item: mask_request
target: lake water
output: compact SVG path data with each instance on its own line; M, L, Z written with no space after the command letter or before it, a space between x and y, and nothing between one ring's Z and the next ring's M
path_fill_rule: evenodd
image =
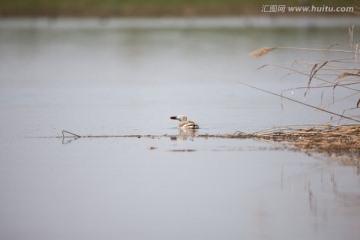
M57 137L65 130L81 135L178 134L177 123L168 118L173 115L185 114L200 125L199 133L232 133L236 131L252 132L278 126L294 124L325 123L331 119L328 115L243 86L238 82L244 82L278 93L283 89L290 89L307 84L308 76L286 75L286 71L271 66L258 70L264 64L289 64L296 59L327 58L325 54L276 50L259 59L248 57L250 51L265 46L293 46L325 48L335 43L348 44L348 26L324 27L308 25L304 27L298 22L292 26L245 25L230 19L217 26L216 20L185 23L178 20L122 20L24 20L4 19L0 27L0 239L249 239L360 239L360 180L359 169L353 166L344 166L325 156L290 151L278 144L253 140L186 138L92 138L63 141ZM316 91L304 98L303 92L295 90L288 95L315 105L320 105L320 98ZM328 108L340 113L346 101Z

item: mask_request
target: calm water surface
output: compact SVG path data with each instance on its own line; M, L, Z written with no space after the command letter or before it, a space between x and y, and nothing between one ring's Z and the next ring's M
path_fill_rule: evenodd
M279 148L277 144L250 140L223 139L117 138L80 139L69 142L56 138L38 138L59 136L64 129L81 135L164 134L179 134L175 123L168 118L175 114L185 114L202 126L198 133L232 133L239 130L249 132L289 124L323 123L329 121L329 116L288 102L282 102L277 98L240 85L239 81L249 83L275 92L297 86L304 81L302 76L284 77L285 73L274 68L255 69L266 63L287 64L297 58L316 57L313 53L275 51L261 59L250 58L247 53L262 46L290 46L322 47L347 40L347 28L213 28L123 27L109 27L103 22L91 27L76 23L60 25L54 22L18 27L18 25L1 25L0 46L0 239L305 239L360 239L360 185L359 170L355 167L339 165L323 156L312 156ZM303 93L295 91L292 96L316 104L320 102L316 95L303 99ZM341 109L341 105L330 108L335 111Z

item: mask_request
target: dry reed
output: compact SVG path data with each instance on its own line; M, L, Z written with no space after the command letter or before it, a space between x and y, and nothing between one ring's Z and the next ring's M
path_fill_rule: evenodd
M339 156L344 156L349 160L350 164L359 164L360 156L360 118L359 110L360 104L360 70L359 57L360 53L358 41L354 41L355 35L360 29L353 26L348 29L349 33L349 45L340 44L336 43L326 48L282 47L265 47L254 50L249 55L255 57L261 57L276 49L280 49L321 52L321 58L317 59L304 60L296 59L290 66L272 65L284 69L288 71L288 75L297 74L308 76L307 81L304 86L283 90L281 94L273 93L247 84L241 83L248 86L312 108L322 111L331 115L331 121L334 121L333 116L337 117L338 124L345 119L351 122L355 122L358 124L344 125L321 125L295 129L285 127L263 131L252 134L253 138L267 139L288 144L299 150L310 152L325 152ZM310 88L322 91L320 97L322 106L324 94L328 90L332 90L332 102L325 107L318 107L290 97L284 97L283 94L290 90L292 93L297 90L305 90L304 97L310 92ZM341 114L330 110L328 108L346 100L346 104ZM337 89L344 88L345 96L337 97ZM259 69L271 65L270 63L259 68Z
M311 51L326 52L345 53L350 53L356 55L360 55L360 52L356 51L358 50L351 51L353 50L332 49L328 48L324 49L315 48L311 48L293 47L289 47L278 46L274 47L263 47L255 50L249 53L249 55L255 57L259 57L263 56L272 51L276 49L285 49L296 50Z
M271 51L275 50L278 47L262 47L264 48L260 48L253 51L248 54L251 56L256 57L260 57L266 54Z
M301 101L285 97L285 93L290 90L293 92L297 90L304 90L304 97L307 97L311 89L317 89L317 92L322 91L319 95L321 101L318 107L313 104L309 104L313 108L331 114L332 120L336 119L339 125L341 121L348 120L355 122L360 122L359 105L360 107L360 66L359 59L360 51L358 42L355 38L359 37L360 28L353 26L348 29L349 33L349 45L336 43L326 48L287 47L285 46L265 47L254 50L249 55L255 57L261 57L276 49L322 52L318 59L296 59L290 66L282 65L274 65L268 64L261 67L273 66L281 68L286 70L288 77L297 74L308 76L307 80L302 86L282 91L281 97L296 102L300 103ZM343 110L341 114L330 110L335 109L335 105L341 103ZM324 107L323 99L326 97L332 100ZM341 96L338 92L339 89L344 89L347 93L341 92L346 96Z
M210 135L206 137L235 138L250 138L260 140L269 140L283 144L292 150L305 152L309 154L314 153L318 153L325 154L329 157L335 157L332 159L340 160L342 164L360 166L360 124L350 124L346 125L339 125L335 126L331 125L308 125L297 127L299 126L285 126L261 131L250 134L240 133L220 135ZM202 134L198 137L204 137Z
M254 134L254 137L258 138L267 139L274 141L283 143L295 147L292 149L303 151L309 153L326 153L330 156L335 156L341 159L343 164L352 165L360 165L360 124L352 124L350 125L339 125L335 126L329 125L320 125L297 128L292 127L277 129L276 128L260 132Z

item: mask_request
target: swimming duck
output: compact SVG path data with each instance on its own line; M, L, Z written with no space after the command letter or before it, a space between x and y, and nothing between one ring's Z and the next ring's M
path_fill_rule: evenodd
M171 116L170 119L176 120L180 121L178 128L181 129L199 129L198 123L197 125L196 123L192 121L188 121L186 116L182 115L177 115L179 116Z

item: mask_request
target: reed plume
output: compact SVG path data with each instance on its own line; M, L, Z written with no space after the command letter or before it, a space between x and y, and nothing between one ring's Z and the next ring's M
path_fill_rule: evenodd
M276 49L287 49L294 50L313 51L326 52L345 53L350 53L356 55L354 56L360 55L360 52L356 51L358 50L350 51L352 50L334 49L325 48L327 49L313 48L294 47L286 47L278 46L276 47L263 47L255 50L249 53L250 56L255 57L260 57Z
M264 48L260 48L253 51L249 53L250 56L255 57L260 57L266 54L271 51L275 50L277 48L275 47L262 47Z

